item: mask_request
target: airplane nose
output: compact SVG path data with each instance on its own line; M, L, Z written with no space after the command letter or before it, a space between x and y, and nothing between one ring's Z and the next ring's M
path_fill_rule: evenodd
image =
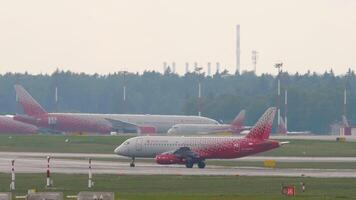
M115 154L120 154L120 150L121 152L120 147L121 146L118 146L114 151Z
M128 147L123 145L118 146L115 150L114 149L115 154L123 156L127 156L128 154Z

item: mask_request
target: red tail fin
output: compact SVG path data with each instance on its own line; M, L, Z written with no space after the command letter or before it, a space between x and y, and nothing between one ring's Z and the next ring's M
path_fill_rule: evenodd
M30 116L45 114L47 113L35 99L20 85L14 85L18 102L22 107L25 113L26 114Z
M270 107L272 108L268 108L248 134L247 133L246 138L262 140L264 140L268 139L270 134L274 118L276 112L276 108L274 107Z
M245 114L245 110L241 110L239 113L232 122L231 125L236 128L242 129L242 128L244 124Z

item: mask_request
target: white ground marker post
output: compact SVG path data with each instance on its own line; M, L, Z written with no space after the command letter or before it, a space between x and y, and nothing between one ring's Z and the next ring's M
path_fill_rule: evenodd
M47 156L47 170L46 183L46 187L50 187L51 186L50 171L50 158L51 160L50 156Z
M92 188L93 184L92 179L92 170L91 161L92 161L90 157L89 160L89 169L88 173L89 171L88 176L88 188Z
M11 162L12 166L11 171L11 180L10 189L11 191L15 190L15 173L14 166L15 160L12 160Z

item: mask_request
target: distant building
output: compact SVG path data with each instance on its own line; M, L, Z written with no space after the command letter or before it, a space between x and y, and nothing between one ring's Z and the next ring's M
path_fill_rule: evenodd
M356 126L349 125L349 124L345 116L343 116L342 119L342 121L338 122L335 123L330 125L331 129L331 134L334 135L345 136L356 135Z

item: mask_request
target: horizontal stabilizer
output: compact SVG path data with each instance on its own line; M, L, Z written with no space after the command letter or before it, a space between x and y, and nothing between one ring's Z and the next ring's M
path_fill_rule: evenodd
M289 144L291 142L287 141L282 141L284 142L279 142L279 145L282 146L286 144Z

